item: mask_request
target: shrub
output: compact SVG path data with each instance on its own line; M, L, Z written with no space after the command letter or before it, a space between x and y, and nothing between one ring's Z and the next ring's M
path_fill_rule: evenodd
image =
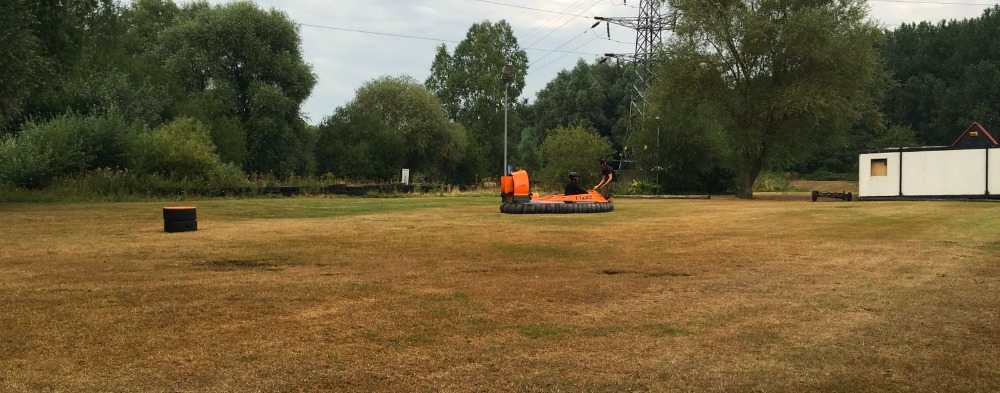
M791 181L791 175L786 173L765 172L759 176L754 184L754 191L767 192L788 192L792 190Z
M117 116L102 117L71 115L65 115L44 123L30 123L23 128L21 134L15 139L6 140L0 153L0 181L26 188L41 188L47 186L57 176L77 173L96 168L120 168L124 166L126 130L124 123Z
M85 170L101 168L108 168L115 169L124 168L126 164L126 153L127 127L122 119L113 115L106 117L63 117L54 121L55 125L61 125L67 128L71 134L76 135L80 141L80 146L85 157Z
M596 184L601 180L600 167L597 160L609 156L613 151L607 139L580 126L572 126L570 127L559 127L549 132L541 147L541 154L545 165L537 178L542 182L560 186L568 180L567 173L574 171L581 174L581 181L583 185Z
M630 182L619 182L619 188L616 192L622 195L656 195L662 193L662 188L654 182L646 181L634 180Z
M818 181L858 181L858 176L857 172L843 173L837 173L824 170L819 170L809 174L804 174L799 177L803 180Z
M248 179L246 175L237 164L231 163L223 163L212 169L208 174L206 186L211 187L247 187L252 184Z
M156 174L173 178L206 179L211 177L222 165L208 130L203 124L190 118L180 118L156 130L136 133L128 145L128 155L131 169L141 174Z
M8 138L0 142L0 182L24 188L41 188L48 184L55 175L52 155L42 144L24 142L20 139Z
M86 160L79 137L70 133L69 129L49 124L27 126L17 138L5 140L2 155L2 176L7 183L26 188L42 188L49 184L54 177L62 174L83 171L86 167Z

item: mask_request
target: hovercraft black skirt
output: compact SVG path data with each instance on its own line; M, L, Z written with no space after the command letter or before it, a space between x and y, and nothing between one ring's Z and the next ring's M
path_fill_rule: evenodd
M499 210L503 213L512 214L561 214L584 213L602 213L614 211L614 203L608 203L600 202L598 203L502 203Z

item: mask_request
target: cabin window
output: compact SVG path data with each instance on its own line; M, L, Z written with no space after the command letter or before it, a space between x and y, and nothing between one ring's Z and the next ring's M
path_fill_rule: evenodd
M887 159L871 159L871 176L887 176Z

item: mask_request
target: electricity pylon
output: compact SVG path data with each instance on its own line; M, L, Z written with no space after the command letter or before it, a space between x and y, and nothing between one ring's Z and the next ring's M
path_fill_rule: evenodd
M630 60L634 63L632 81L633 90L631 97L628 127L622 143L623 151L618 169L622 169L622 162L631 162L627 156L628 143L634 131L639 127L647 112L648 102L646 94L655 77L651 62L655 50L662 48L664 31L671 30L673 18L665 11L666 5L666 0L639 0L639 17L594 17L598 24L602 22L619 25L636 30L635 54L605 54L606 58L617 58Z

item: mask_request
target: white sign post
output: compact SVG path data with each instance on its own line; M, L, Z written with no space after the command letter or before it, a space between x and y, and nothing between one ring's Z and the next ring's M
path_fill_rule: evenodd
M410 173L409 169L402 169L401 178L401 183L404 184L410 184Z

